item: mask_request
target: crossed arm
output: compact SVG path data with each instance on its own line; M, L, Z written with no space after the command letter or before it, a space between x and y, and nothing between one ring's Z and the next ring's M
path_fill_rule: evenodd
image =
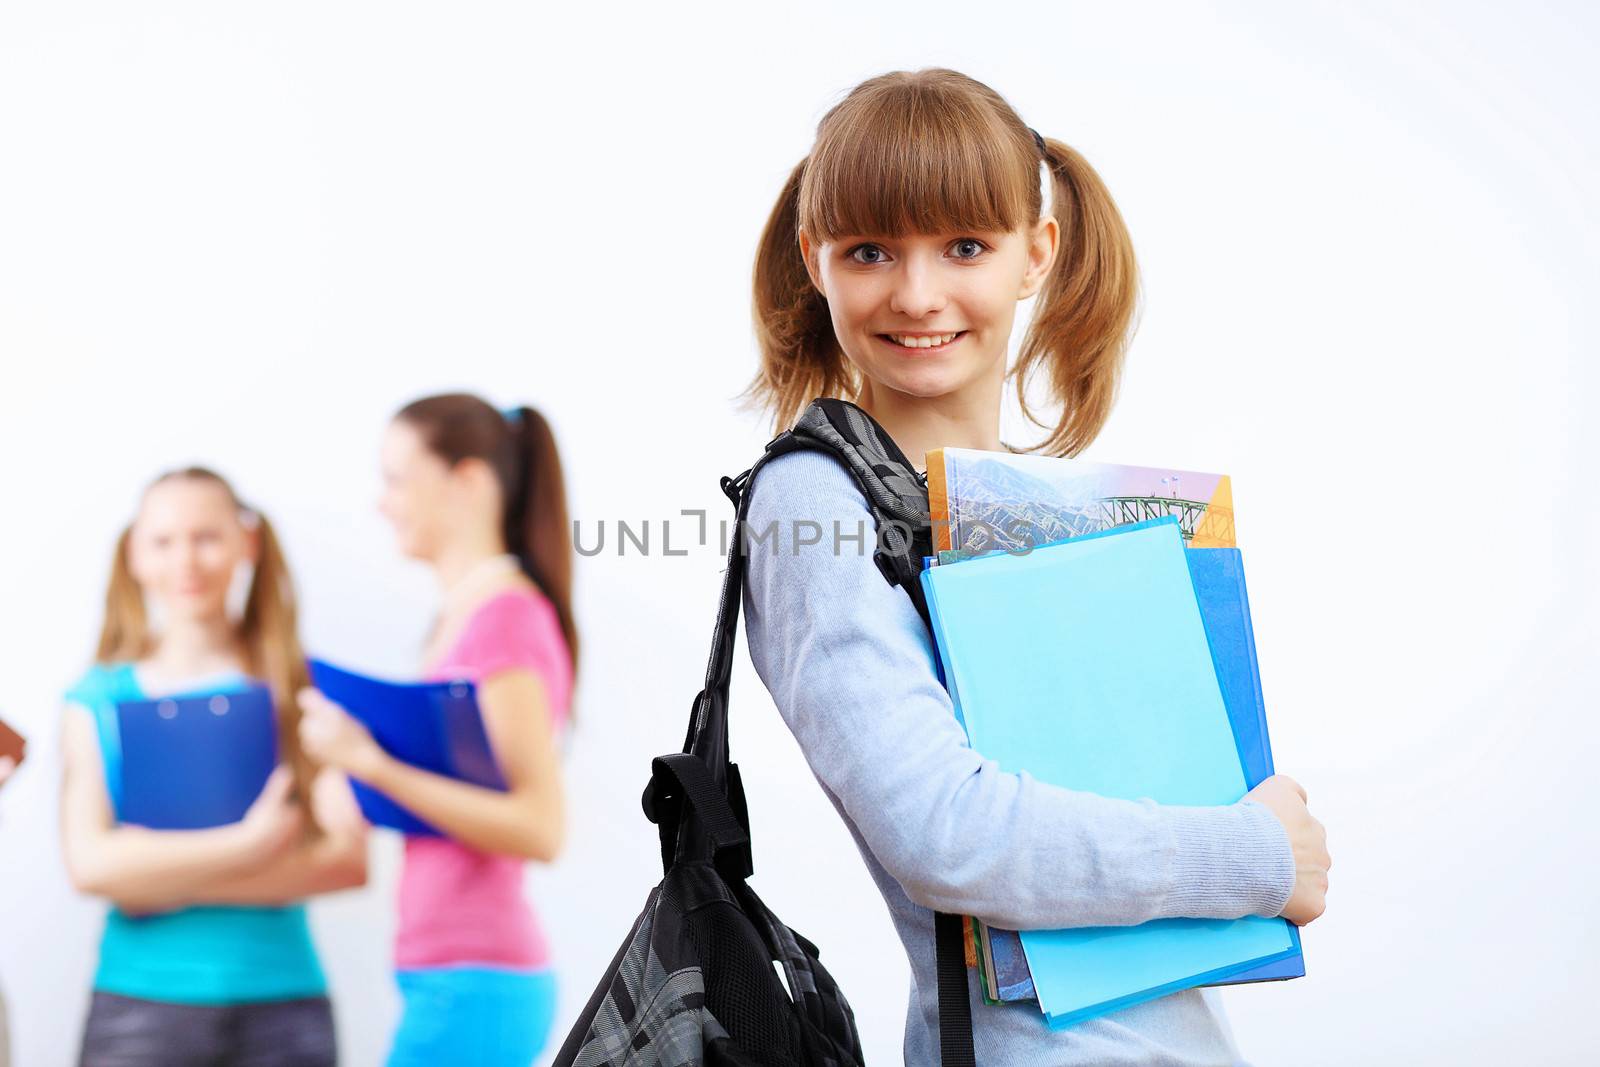
M325 770L316 778L310 800L318 828L309 830L304 813L292 797L287 769L277 770L241 822L205 830L168 831L116 824L95 729L88 710L69 704L64 718L61 829L64 856L71 881L81 891L106 898L125 911L145 913L170 910L198 903L280 905L313 894L363 885L367 877L365 830L342 776Z

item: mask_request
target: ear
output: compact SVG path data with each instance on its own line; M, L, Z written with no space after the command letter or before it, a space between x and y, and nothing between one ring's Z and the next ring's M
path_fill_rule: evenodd
M809 277L814 288L826 299L826 294L821 282L819 265L820 245L816 244L804 230L799 230L798 237L800 251Z
M262 536L258 522L245 521L241 523L244 535L244 555L247 562L253 567L259 565L261 557Z
M143 586L148 582L142 543L135 533L134 526L130 525L125 533L122 551L128 576L138 585Z
M474 495L479 495L485 492L499 493L499 485L497 477L489 462L479 457L468 457L460 460L450 468L449 475L451 479Z
M1027 262L1018 296L1019 301L1035 295L1048 277L1058 253L1060 231L1058 222L1054 217L1046 216L1036 223L1029 236Z

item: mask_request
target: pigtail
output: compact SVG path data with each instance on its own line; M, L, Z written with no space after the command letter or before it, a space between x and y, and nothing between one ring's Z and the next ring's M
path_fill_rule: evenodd
M773 410L776 428L788 427L808 402L816 396L852 396L858 387L855 369L843 354L834 335L827 302L810 280L798 241L800 191L808 161L803 160L792 171L770 215L760 239L753 271L753 318L762 360L759 372L741 396L750 407Z
M1134 325L1139 292L1138 272L1132 242L1123 219L1101 178L1080 154L1065 143L1046 138L1044 156L1051 179L1052 209L1060 230L1058 259L1037 298L1033 317L1013 370L1020 406L1025 416L1038 427L1047 427L1029 408L1025 390L1034 375L1043 373L1052 399L1062 410L1047 438L1028 451L1069 456L1078 454L1094 440L1110 414Z
M101 664L124 660L137 660L147 654L150 644L149 624L143 594L132 575L129 558L132 528L131 524L122 531L116 542L109 581L105 596L105 611L95 658Z
M270 522L258 512L251 512L258 541L258 556L240 624L240 634L250 672L268 683L276 706L281 760L292 769L300 797L309 810L312 781L317 770L300 747L298 732L300 717L298 692L310 684L309 668L298 637L297 600L286 557Z

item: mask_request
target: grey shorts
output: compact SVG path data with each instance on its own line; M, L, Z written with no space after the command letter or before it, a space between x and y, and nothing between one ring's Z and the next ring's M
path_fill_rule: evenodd
M224 1006L202 1006L150 1001L97 991L93 994L78 1067L333 1067L338 1059L330 1001L325 997Z

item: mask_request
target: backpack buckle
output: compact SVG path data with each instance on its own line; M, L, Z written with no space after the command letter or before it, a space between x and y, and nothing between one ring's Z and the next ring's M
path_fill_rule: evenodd
M738 507L745 488L754 469L753 467L734 477L723 476L720 480L721 489L735 507Z
M697 854L702 847L707 858L727 880L746 880L753 872L744 795L735 766L729 763L730 795L716 785L702 760L691 753L674 753L656 758L652 763L652 774L640 800L646 817L658 826L664 873L671 870L678 858L681 831L686 819L693 818Z

